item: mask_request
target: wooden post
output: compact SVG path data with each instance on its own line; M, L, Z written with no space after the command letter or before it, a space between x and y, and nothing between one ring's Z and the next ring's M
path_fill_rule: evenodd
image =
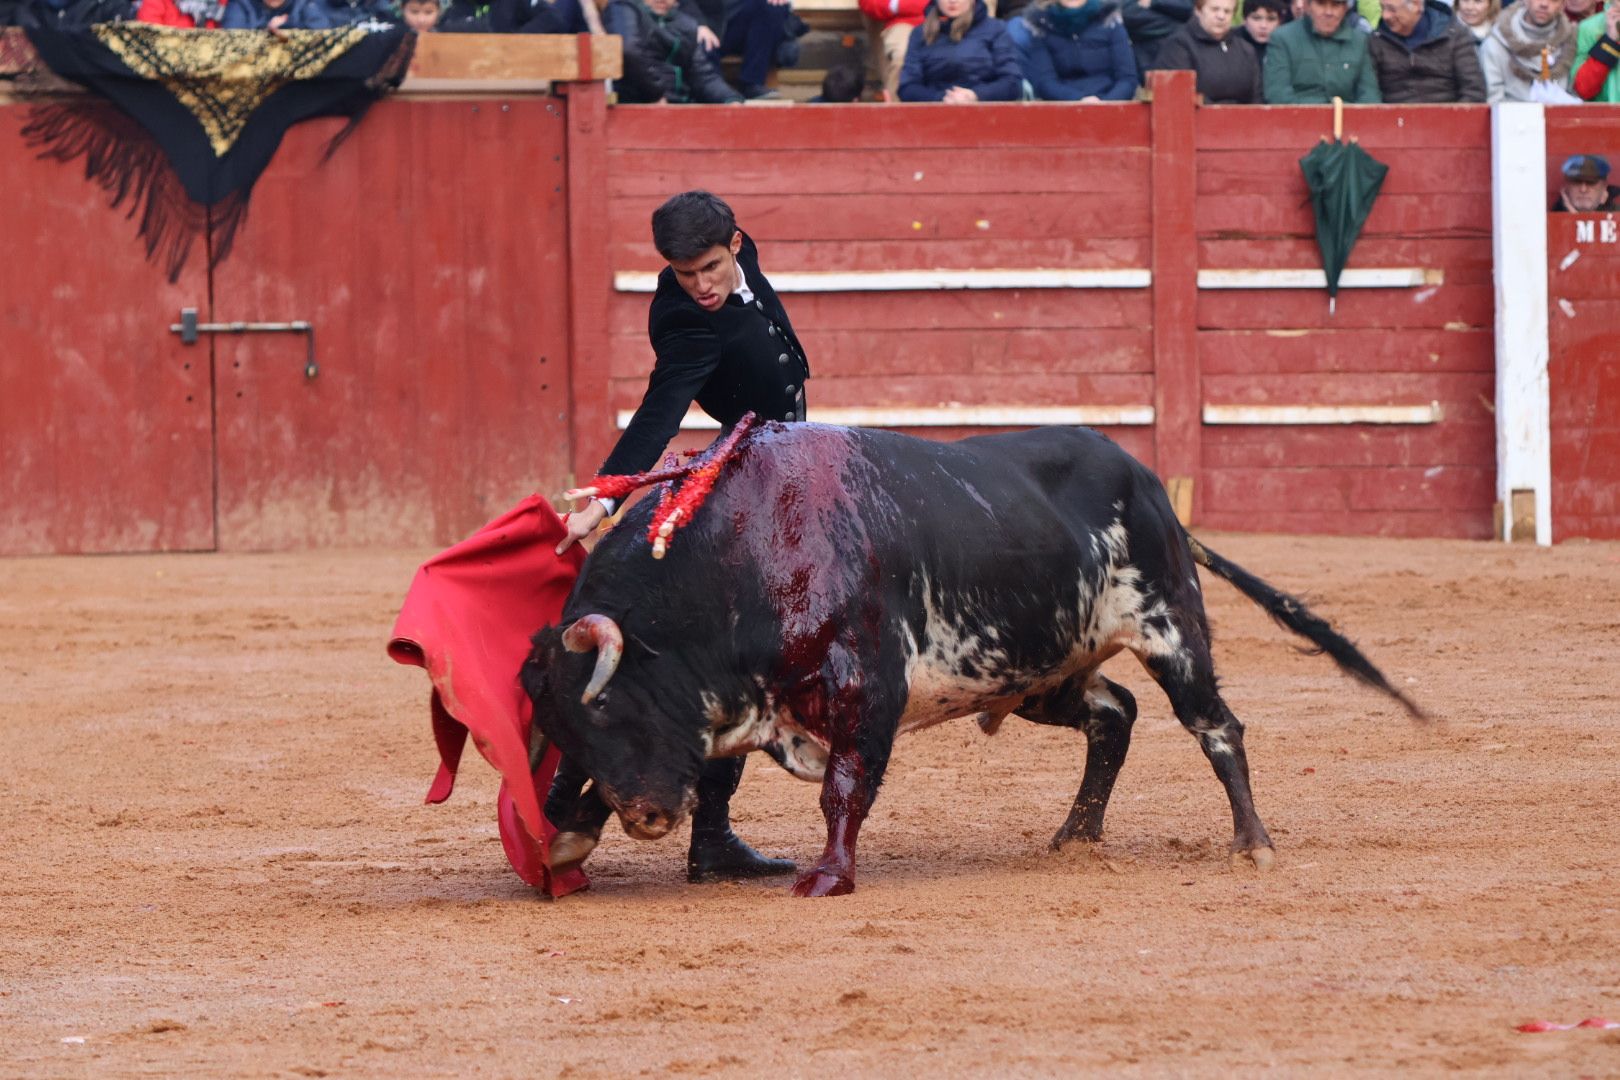
M1195 481L1201 472L1202 394L1196 322L1197 288L1195 74L1189 71L1157 71L1150 74L1152 130L1151 187L1153 304L1153 342L1155 385L1154 467L1171 492L1175 509L1184 526L1194 523L1201 502Z
M613 286L611 261L607 175L607 115L605 86L603 82L574 82L566 85L567 130L569 341L571 467L578 483L590 477L612 447L615 435L610 399L611 339L608 321Z

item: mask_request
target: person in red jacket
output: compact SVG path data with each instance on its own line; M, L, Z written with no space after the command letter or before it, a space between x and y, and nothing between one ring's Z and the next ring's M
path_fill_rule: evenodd
M138 21L179 28L217 28L224 9L224 0L141 0L137 15Z
M881 42L882 59L882 82L887 101L897 101L899 80L912 30L922 22L929 0L859 0L860 10L881 29L870 36Z

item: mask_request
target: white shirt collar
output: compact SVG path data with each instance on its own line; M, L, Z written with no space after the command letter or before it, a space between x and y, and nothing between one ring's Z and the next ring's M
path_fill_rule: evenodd
M737 283L735 291L744 304L750 304L754 302L754 294L749 286L741 264L737 261Z

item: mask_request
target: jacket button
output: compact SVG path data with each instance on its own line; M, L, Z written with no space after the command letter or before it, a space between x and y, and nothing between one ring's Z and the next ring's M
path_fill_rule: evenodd
M773 323L768 326L768 334L774 336L776 332L776 327Z
M790 358L788 353L781 353L778 358L779 363L785 364L788 363Z
M794 395L797 391L797 387L791 384L784 387L784 393L790 396Z
M795 421L797 418L797 414L795 410L791 410L784 414L783 420L787 421Z
M764 310L764 306L762 301L756 299L755 304L756 308L762 311Z

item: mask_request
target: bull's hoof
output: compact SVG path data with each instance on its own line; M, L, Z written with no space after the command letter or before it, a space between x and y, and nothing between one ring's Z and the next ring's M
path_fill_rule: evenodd
M1049 842L1049 850L1053 852L1060 852L1068 845L1077 841L1082 842L1089 847L1100 844L1102 838L1100 832L1094 835L1089 834L1084 830L1072 829L1065 827L1059 829Z
M584 861L594 849L598 842L598 837L586 833L574 832L560 832L553 837L549 845L550 869L553 873L559 873L576 867Z
M854 892L854 876L827 869L817 868L801 876L791 888L792 895L799 897L819 897L845 895Z
M1251 866L1258 871L1268 871L1273 867L1275 860L1274 850L1269 847L1261 847L1248 850L1232 851L1230 858L1233 868L1246 868Z

